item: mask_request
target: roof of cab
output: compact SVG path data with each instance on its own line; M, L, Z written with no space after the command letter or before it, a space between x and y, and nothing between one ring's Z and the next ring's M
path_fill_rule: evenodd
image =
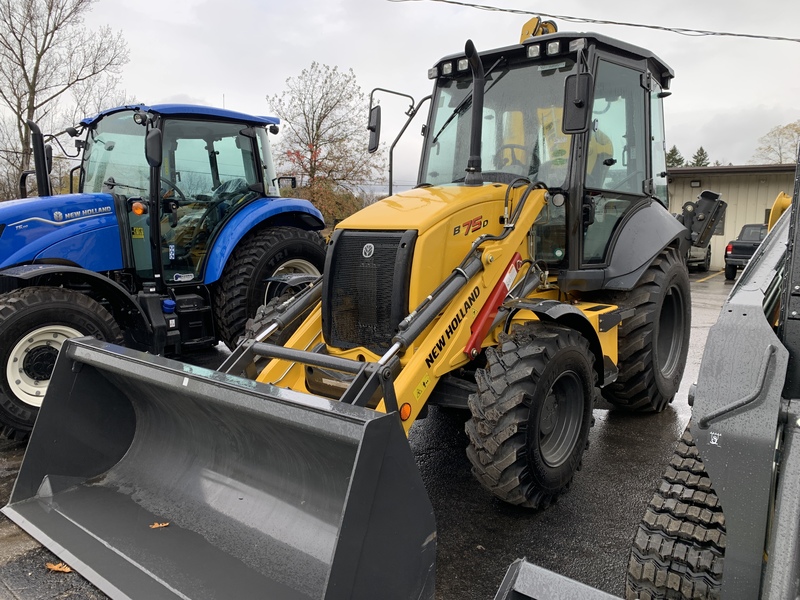
M133 111L137 110L159 115L174 117L183 117L208 118L216 120L226 120L245 123L251 125L263 125L280 124L280 119L276 117L251 115L235 111L212 107L188 104L160 104L148 106L143 104L119 106L102 111L93 116L85 118L79 123L88 128L103 118L112 114L124 111Z

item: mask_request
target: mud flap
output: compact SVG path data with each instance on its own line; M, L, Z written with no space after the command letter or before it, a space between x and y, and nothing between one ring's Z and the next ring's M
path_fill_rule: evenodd
M432 508L398 417L294 392L89 339L69 340L60 354L10 501L2 512L112 598L266 599L433 598L436 531Z
M524 559L518 559L511 564L496 595L494 600L571 600L575 599L590 600L620 600L614 596L528 562Z

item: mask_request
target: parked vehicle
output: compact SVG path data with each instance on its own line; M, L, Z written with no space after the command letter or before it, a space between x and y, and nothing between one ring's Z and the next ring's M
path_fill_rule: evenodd
M325 244L319 233L324 224L321 213L308 201L280 197L268 136L277 132L278 120L196 105L119 106L83 120L72 135L86 134L75 143L81 152L76 193L51 196L46 147L40 130L32 123L39 197L0 202L0 433L21 440L30 432L47 389L56 358L65 339L87 335L157 354L178 354L224 341L231 349L244 331L246 321L276 290L270 279L291 272L318 276L324 266ZM26 196L25 174L19 195Z
M687 266L699 272L707 272L710 268L712 254L710 244L708 246L702 247L691 246L687 255Z
M731 241L727 244L725 252L725 279L730 280L735 279L737 271L746 266L756 249L767 234L767 224L746 224L742 228L736 240Z

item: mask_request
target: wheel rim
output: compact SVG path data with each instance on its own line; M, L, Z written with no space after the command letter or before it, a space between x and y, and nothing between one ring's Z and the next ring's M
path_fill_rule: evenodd
M269 277L276 277L284 275L297 274L303 274L317 276L322 274L313 263L303 259L291 259L281 264ZM274 282L268 281L265 291L263 304L267 304L269 300L278 295L279 290L283 289L283 284L278 284L274 285Z
M657 353L656 362L660 371L664 377L670 377L678 365L682 351L684 327L684 297L679 287L672 287L665 296L659 318L658 337L656 347Z
M12 349L7 363L6 378L11 391L20 401L32 407L40 407L48 387L55 361L61 348L66 340L84 335L82 332L70 327L59 325L50 325L32 331L17 342Z
M568 460L578 439L582 422L582 416L584 405L584 392L580 377L574 371L565 371L552 385L543 403L540 414L538 432L539 448L542 459L549 467L558 467Z

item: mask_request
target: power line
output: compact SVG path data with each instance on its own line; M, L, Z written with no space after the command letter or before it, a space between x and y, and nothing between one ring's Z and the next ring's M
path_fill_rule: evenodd
M544 17L550 19L557 19L570 22L593 24L613 25L649 29L669 32L687 36L699 37L706 36L731 37L745 38L775 41L784 41L800 43L800 38L795 38L742 33L725 32L685 28L670 27L646 24L615 21L549 14L541 12L468 3L457 0L387 0L395 3L408 2L437 2L493 12L500 12Z

